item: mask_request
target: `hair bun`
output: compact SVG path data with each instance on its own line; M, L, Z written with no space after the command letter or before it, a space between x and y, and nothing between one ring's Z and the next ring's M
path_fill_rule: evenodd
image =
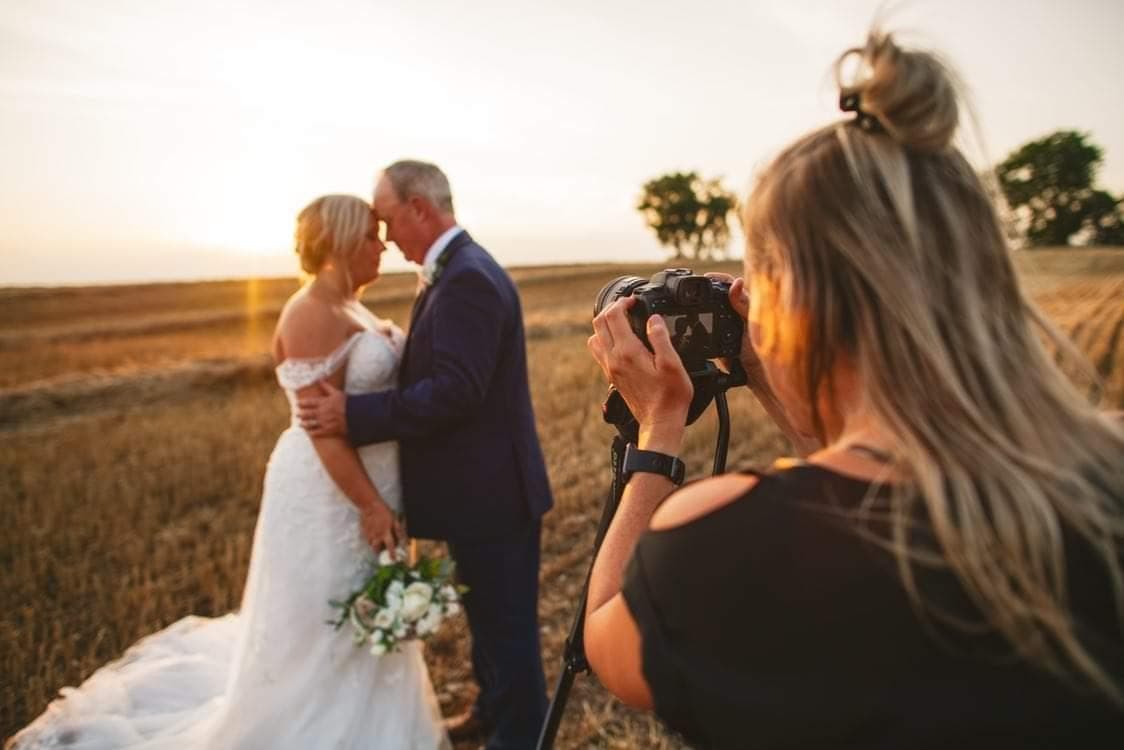
M302 271L313 276L320 270L331 251L330 240L320 211L325 199L321 197L302 210L298 217L295 239L295 251L299 258Z
M840 57L835 67L842 98L858 96L858 110L866 115L875 118L885 131L902 145L921 151L937 151L949 146L955 134L959 117L958 94L953 73L938 57L929 52L904 50L897 46L890 35L875 31L870 32L864 47L850 49ZM852 66L858 63L849 80L844 81L844 67Z

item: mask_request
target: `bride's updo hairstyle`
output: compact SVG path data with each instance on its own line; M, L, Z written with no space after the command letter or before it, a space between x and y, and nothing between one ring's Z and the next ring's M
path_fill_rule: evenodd
M846 51L835 66L845 118L793 142L764 170L743 209L747 254L762 352L784 365L811 406L813 426L826 445L836 438L824 425L835 424L830 373L835 363L846 360L858 373L862 403L890 429L895 439L895 473L910 481L895 483L886 503L871 497L855 518L857 529L893 551L907 593L930 624L971 634L984 624L999 631L1016 654L1083 689L1095 689L1124 706L1124 690L1076 625L1067 600L1066 558L1079 534L1097 554L1120 619L1124 623L1123 573L1118 556L1124 536L1124 428L1101 413L1067 380L1046 350L1040 333L1069 351L1073 349L1035 309L1022 291L994 204L980 177L953 143L962 111L956 79L936 55L900 48L890 36L874 30L863 47ZM935 568L952 571L986 622L966 622L928 602L920 571ZM932 540L924 543L919 518L931 531Z
M363 244L371 219L371 206L365 201L352 195L328 195L317 198L298 214L295 236L296 245L295 250L300 260L301 268L306 274L316 275L330 257L345 260Z

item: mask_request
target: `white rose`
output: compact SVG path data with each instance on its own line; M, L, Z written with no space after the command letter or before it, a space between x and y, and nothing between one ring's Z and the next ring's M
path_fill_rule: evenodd
M370 649L371 655L380 656L387 652L387 646L381 637L381 632L372 637L372 645Z
M400 581L393 581L387 588L385 593L386 607L393 615L397 616L403 605L403 599L404 587Z
M395 628L393 632L396 639L403 639L407 636L408 632L407 628L405 624L399 623Z
M374 627L382 629L388 629L393 625L394 619L394 614L386 609L382 609L374 616Z
M442 621L441 610L439 606L434 605L427 610L426 615L417 622L416 627L419 636L424 636L436 631Z
M454 616L460 613L461 607L456 601L446 604L446 614L449 616Z
M440 589L441 597L447 601L453 601L459 598L455 589L452 585L446 584Z
M386 566L390 565L395 561L388 549L383 549L378 556L378 564L381 566Z
M431 585L422 582L415 582L406 587L403 597L402 616L407 622L414 622L425 614L432 600L433 592Z

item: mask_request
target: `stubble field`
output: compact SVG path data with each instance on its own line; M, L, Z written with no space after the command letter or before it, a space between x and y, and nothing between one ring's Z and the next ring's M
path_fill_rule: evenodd
M6 737L36 716L63 685L76 684L139 638L188 614L219 615L239 606L264 468L274 441L288 422L288 406L274 379L267 349L277 311L297 285L293 279L61 289L0 289L0 695L0 737ZM548 682L552 687L584 575L609 476L606 458L611 431L599 418L604 382L584 347L593 297L606 280L623 273L650 274L652 267L608 265L528 268L512 271L522 295L527 328L533 399L557 507L545 518L540 615ZM1020 254L1025 283L1049 317L1071 336L1102 380L1104 406L1124 407L1124 251L1060 250ZM681 747L654 719L623 708L590 678L581 677L571 695L557 747ZM427 657L443 710L453 714L472 698L465 630L459 622L429 642ZM734 436L729 463L767 464L787 446L746 392L730 396ZM387 276L369 289L364 300L378 315L405 322L415 286L412 275ZM713 420L707 417L691 430L686 453L691 477L705 473L713 448ZM736 263L709 268L738 272Z

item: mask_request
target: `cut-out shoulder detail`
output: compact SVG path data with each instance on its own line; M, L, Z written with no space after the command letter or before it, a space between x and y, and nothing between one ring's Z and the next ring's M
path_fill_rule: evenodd
M758 482L758 477L751 474L727 474L692 483L668 497L655 513L650 521L650 528L657 531L671 529L688 523L728 505L752 489Z

